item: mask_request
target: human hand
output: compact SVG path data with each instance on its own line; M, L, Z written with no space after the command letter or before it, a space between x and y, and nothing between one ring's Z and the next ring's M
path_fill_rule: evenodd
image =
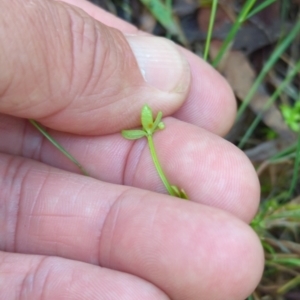
M146 36L135 28L85 1L67 0L82 9L64 3L41 0L2 0L0 4L0 110L2 114L0 118L0 191L1 233L0 272L1 276L0 299L162 299L185 300L244 299L257 286L263 267L263 257L260 242L247 224L255 214L259 199L259 186L255 171L243 153L221 137L225 134L233 123L235 112L235 100L226 82L209 66L193 54L163 39ZM156 172L144 138L135 142L123 139L119 131L139 125L141 108L145 103L164 112L166 129L154 134L155 145L162 167L171 182L185 189L191 201L185 201L159 193L165 190ZM91 177L84 176L28 123L29 117L50 128L49 133L75 156L90 173Z

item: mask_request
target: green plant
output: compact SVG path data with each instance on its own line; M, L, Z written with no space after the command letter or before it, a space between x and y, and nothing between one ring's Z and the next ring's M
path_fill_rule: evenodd
M152 135L158 130L164 129L165 125L161 120L162 118L162 111L158 112L158 113L154 121L153 114L151 109L148 105L144 105L141 112L141 119L142 129L124 130L122 132L122 136L127 139L132 140L139 139L145 137L147 138L149 147L153 162L160 177L169 194L176 197L183 199L188 199L187 195L184 190L170 184L165 175L160 164L155 150ZM51 143L79 168L83 175L88 176L88 173L80 163L61 145L38 123L34 120L30 119L29 121L39 132L43 134L46 139Z
M176 186L170 184L165 175L160 164L154 147L153 138L153 134L158 130L164 129L165 125L161 120L162 118L162 113L163 112L159 111L154 121L153 114L151 109L148 105L144 105L141 112L141 119L142 129L124 130L122 132L122 136L127 139L132 140L140 139L141 138L146 137L148 142L149 149L152 157L153 162L160 177L165 187L170 195L173 196L184 199L188 199L186 194L184 190L180 189Z
M300 102L296 102L294 106L284 105L284 104L280 106L281 111L284 119L286 123L293 131L298 132L299 132L300 126Z

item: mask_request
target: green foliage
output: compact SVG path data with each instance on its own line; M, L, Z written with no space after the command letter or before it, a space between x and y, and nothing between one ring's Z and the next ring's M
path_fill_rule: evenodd
M132 140L140 139L141 138L146 136L147 135L144 130L123 130L122 132L122 136L127 139Z
M269 140L273 140L278 137L278 134L273 130L269 128L265 128L263 131L265 134L266 139Z
M152 110L148 105L144 105L141 112L141 119L142 129L124 130L122 132L122 136L127 139L133 140L145 137L147 138L148 142L149 149L155 166L158 173L161 179L170 195L175 196L182 199L188 199L187 195L183 189L180 189L176 186L169 183L164 173L160 164L155 150L152 136L157 130L161 130L165 128L165 124L161 121L162 117L162 112L159 111L154 121Z
M286 123L293 131L298 132L299 132L300 126L300 101L297 101L294 105L294 106L285 105L281 105L280 108L284 119Z

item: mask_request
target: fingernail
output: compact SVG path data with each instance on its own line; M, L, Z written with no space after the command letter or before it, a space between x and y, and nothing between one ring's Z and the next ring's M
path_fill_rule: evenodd
M181 93L186 91L189 87L190 77L190 71L189 64L185 58L176 47L174 43L164 38L148 36L128 35L126 38L135 56L141 72L146 82L150 85L164 91Z

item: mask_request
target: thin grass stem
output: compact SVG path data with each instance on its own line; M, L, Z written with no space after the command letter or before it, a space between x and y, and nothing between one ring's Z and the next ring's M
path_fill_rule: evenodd
M45 137L48 141L52 143L53 147L54 146L61 152L71 161L79 168L83 175L89 176L88 173L78 161L65 149L64 149L62 145L61 145L51 137L51 135L39 124L34 120L33 119L29 119L29 122Z
M164 173L158 160L158 159L154 146L152 135L147 135L147 138L149 147L153 162L158 173L165 187L170 195L175 196L176 196L173 189L172 189L171 185L168 181Z
M224 55L228 50L234 39L234 38L243 22L245 21L247 17L249 12L253 6L255 4L256 0L247 0L247 1L244 5L237 19L233 25L222 45L215 59L213 60L212 65L216 68Z
M289 155L296 150L297 144L298 143L294 143L294 144L288 147L272 156L269 160L270 162L274 162L285 157Z
M285 294L286 293L290 290L300 285L300 275L299 275L295 277L282 286L277 290L277 293L281 294Z
M205 61L207 61L211 40L213 29L214 24L215 20L218 3L218 0L213 0L212 3L211 15L210 16L209 27L208 31L205 46L204 55L203 57Z
M248 14L247 19L251 18L253 16L264 9L268 6L277 1L275 0L268 0L264 1L264 2L260 4L256 7Z

